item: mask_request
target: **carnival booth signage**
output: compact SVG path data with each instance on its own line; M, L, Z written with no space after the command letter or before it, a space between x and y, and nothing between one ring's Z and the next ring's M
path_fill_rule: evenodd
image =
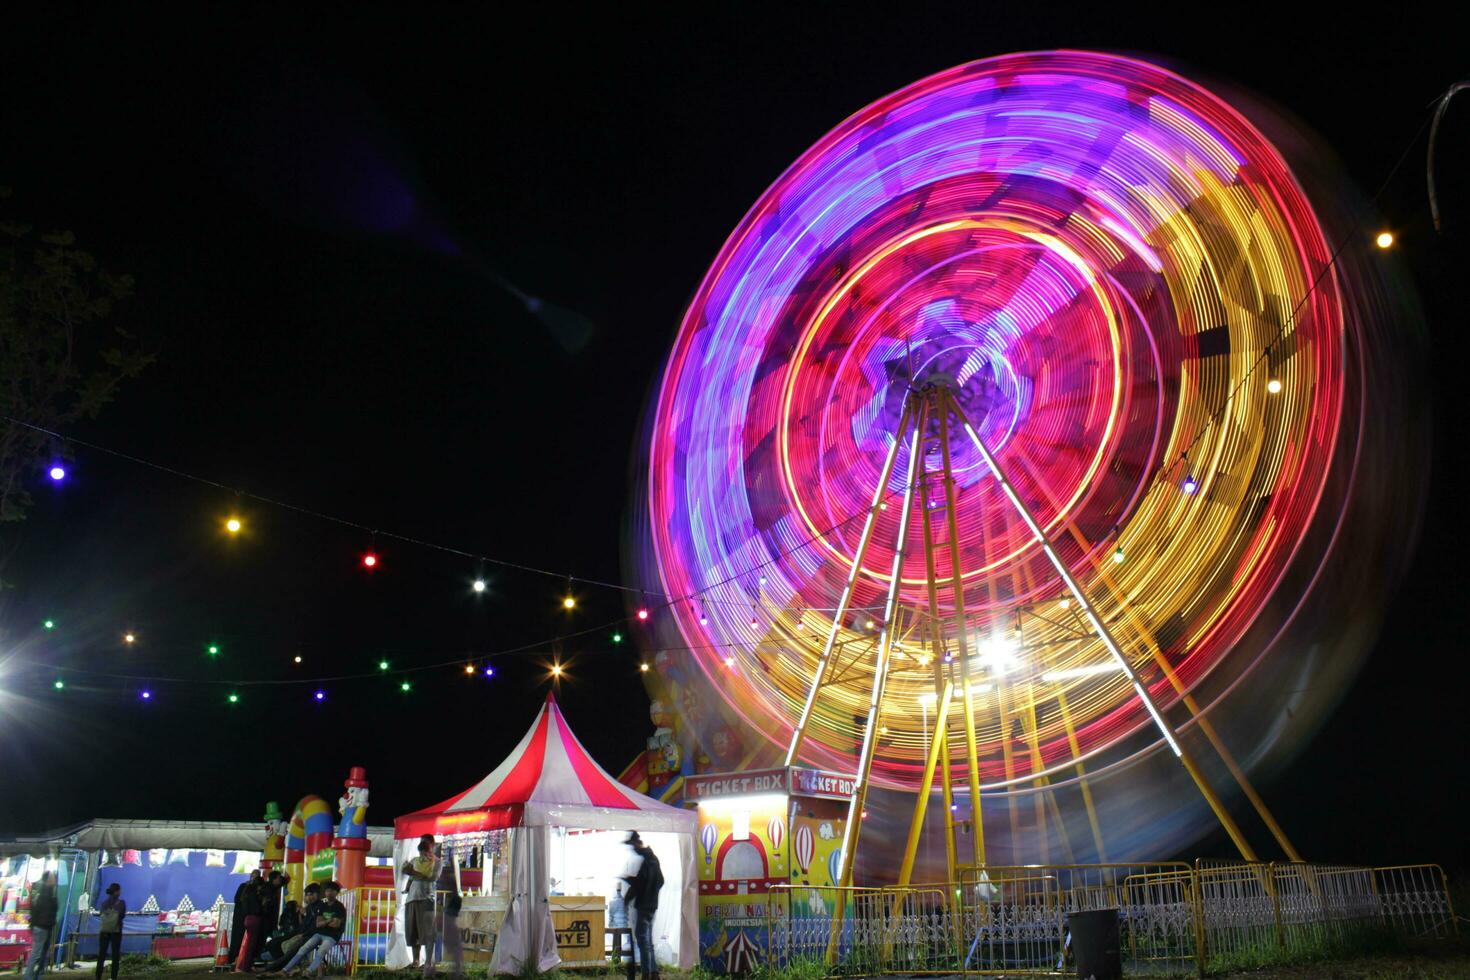
M603 934L609 902L620 892L622 876L631 873L637 860L624 840L635 830L660 859L665 883L653 929L655 950L661 962L687 969L693 965L697 941L697 879L695 867L695 813L658 802L623 785L596 763L577 739L550 694L529 729L510 756L474 786L439 804L395 820L397 890L405 888L402 865L414 855L422 834L435 836L441 859L454 867L479 865L483 894L465 897L461 925L490 934L489 969L491 974L605 962ZM401 906L388 952L387 965L396 969L409 963Z
M853 775L796 767L686 776L683 789L685 800L698 806L699 937L702 963L707 969L726 974L747 973L768 959L769 922L789 916L829 922L834 910L830 901L840 870L842 838ZM799 893L805 902L792 902L790 889L783 886L806 886Z

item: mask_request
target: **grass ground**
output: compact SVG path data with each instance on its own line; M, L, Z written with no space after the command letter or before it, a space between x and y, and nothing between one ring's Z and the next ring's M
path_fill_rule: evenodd
M1417 952L1368 956L1284 966L1275 966L1216 975L1243 980L1470 980L1470 946L1458 945ZM162 963L131 962L122 975L133 980L207 980L229 976L211 973L210 961L201 959ZM91 965L71 970L50 971L65 980L89 980L93 975ZM546 980L579 980L587 971L553 973ZM400 971L389 975L395 980L419 980L419 971ZM687 974L676 971L664 971L662 980L690 980ZM594 975L606 980L622 975L609 973ZM483 968L470 976L484 978Z

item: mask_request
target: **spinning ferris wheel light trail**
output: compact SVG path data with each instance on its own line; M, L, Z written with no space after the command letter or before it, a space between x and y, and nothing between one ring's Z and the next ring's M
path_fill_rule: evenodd
M650 555L661 595L695 597L668 606L685 658L657 657L650 672L714 695L721 714L785 762L857 772L840 851L841 879L851 882L862 826L869 789L918 794L899 863L907 881L937 775L948 871L961 862L956 833L969 831L976 866L990 860L982 803L1005 810L1013 859L1024 836L1071 852L1066 811L1076 805L1099 858L1108 850L1098 782L1153 755L1175 760L1246 859L1257 855L1211 780L1233 782L1289 859L1300 859L1212 714L1286 627L1271 625L1325 565L1358 457L1365 397L1351 386L1366 319L1306 195L1280 153L1237 109L1198 85L1146 61L1088 52L1051 52L987 59L926 78L859 111L812 147L762 196L723 247L690 304L670 356L654 413L648 487ZM1016 802L1031 796L1035 813L1021 820Z

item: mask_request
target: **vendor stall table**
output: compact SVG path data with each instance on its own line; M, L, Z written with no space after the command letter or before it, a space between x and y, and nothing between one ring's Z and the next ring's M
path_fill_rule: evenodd
M557 951L565 968L595 966L604 966L606 962L604 929L606 920L606 901L600 896L554 896L549 896L551 915L556 937Z

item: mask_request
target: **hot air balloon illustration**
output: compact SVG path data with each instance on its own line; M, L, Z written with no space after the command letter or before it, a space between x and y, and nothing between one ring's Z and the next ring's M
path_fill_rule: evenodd
M837 848L830 855L828 861L828 868L832 883L836 885L842 884L840 879L842 860L842 848Z
M712 853L718 838L718 833L714 823L705 823L702 827L700 834L700 840L705 853L705 861L708 866L711 863Z
M801 873L806 874L814 853L814 837L809 824L801 824L794 835L794 848L796 860Z
M772 852L778 851L784 838L784 821L780 815L772 817L769 821L766 829Z

